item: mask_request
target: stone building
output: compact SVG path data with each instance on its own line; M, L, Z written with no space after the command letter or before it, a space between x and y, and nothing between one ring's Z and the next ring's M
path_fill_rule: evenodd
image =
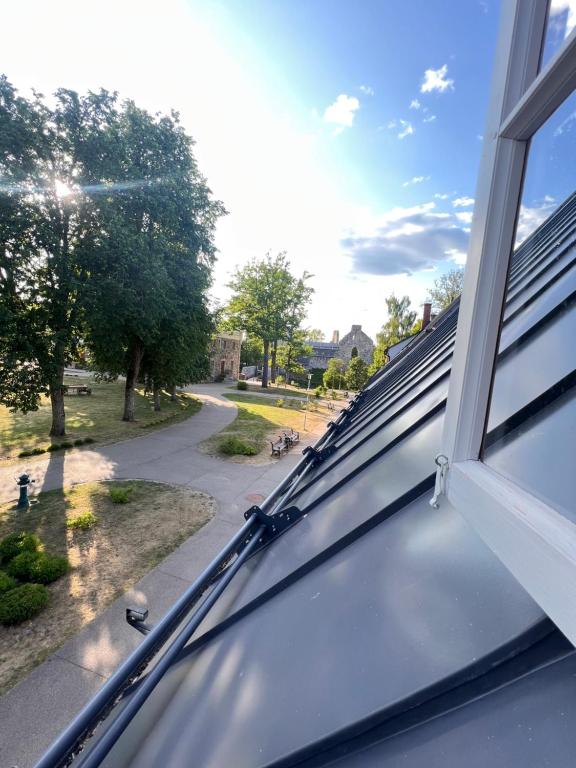
M350 361L353 349L356 348L358 352L358 356L362 358L367 364L371 363L373 353L375 346L372 340L367 334L363 332L360 325L352 325L351 331L342 338L339 342L339 352L338 356L347 363Z
M211 380L216 380L222 377L229 378L238 379L240 370L240 354L242 339L242 332L218 333L213 338L210 354L210 376Z
M306 341L306 345L312 348L312 355L299 359L303 366L308 370L315 368L327 368L329 359L340 358L346 363L350 361L353 348L357 348L358 354L367 364L371 364L374 347L372 340L361 329L361 325L353 325L351 331L339 340L339 331L334 331L331 342Z

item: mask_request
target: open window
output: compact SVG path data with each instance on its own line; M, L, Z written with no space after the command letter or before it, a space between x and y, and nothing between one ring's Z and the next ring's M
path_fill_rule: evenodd
M576 644L576 452L576 242L573 234L576 227L576 33L570 4L553 0L512 0L504 3L491 101L485 137L442 441L446 497L469 522L571 641ZM535 232L528 247L522 241Z

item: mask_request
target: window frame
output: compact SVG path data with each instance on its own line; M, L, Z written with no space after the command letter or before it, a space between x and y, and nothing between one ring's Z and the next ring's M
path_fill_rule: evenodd
M576 526L535 496L481 462L481 451L490 404L490 397L506 292L508 270L521 198L523 177L530 138L576 87L576 29L570 35L542 71L538 72L548 17L548 0L507 0L502 5L500 31L471 232L446 409L441 451L448 461L445 479L438 475L445 497L464 517L572 643L576 642Z

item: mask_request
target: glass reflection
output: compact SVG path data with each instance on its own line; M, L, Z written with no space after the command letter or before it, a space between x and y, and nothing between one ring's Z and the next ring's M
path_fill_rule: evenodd
M576 25L576 0L550 0L549 12L545 35L541 67L544 67L548 62L560 49Z
M576 163L576 94L573 93L537 133L532 139L527 162L522 199L518 217L515 249L511 262L500 345L496 367L484 454L486 463L566 514L568 497L576 498L576 474L574 470L574 450L569 450L564 436L558 432L558 424L572 422L575 400L571 395L576 384ZM540 457L542 472L535 472L535 455ZM550 483L549 467L553 462L555 482Z

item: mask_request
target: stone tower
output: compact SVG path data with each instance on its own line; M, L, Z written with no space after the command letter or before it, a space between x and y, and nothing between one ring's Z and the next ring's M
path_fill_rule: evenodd
M358 354L367 364L371 364L374 348L374 344L370 337L361 330L361 325L352 325L351 331L342 338L339 343L339 356L347 363L350 361L353 348L356 347Z

